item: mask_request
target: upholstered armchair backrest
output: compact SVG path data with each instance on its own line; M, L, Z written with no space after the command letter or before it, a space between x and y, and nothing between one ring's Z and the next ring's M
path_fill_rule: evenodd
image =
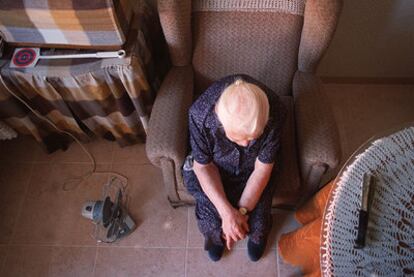
M341 0L159 0L159 9L160 17L171 55L173 64L179 66L192 64L195 75L195 94L199 93L209 86L213 81L230 74L239 73L249 74L268 86L280 95L290 95L293 76L298 69L305 72L314 72L321 57L330 42L334 30L341 5Z

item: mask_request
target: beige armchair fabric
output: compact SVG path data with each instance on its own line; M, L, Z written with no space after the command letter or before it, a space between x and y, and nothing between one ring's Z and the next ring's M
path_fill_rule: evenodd
M273 203L275 207L293 207L316 191L324 174L337 167L340 153L338 133L331 110L314 72L333 35L342 5L342 0L280 0L258 1L226 0L159 0L158 5L160 18L172 60L173 66L156 98L149 124L149 131L146 148L148 156L152 163L161 167L168 197L173 207L194 202L191 196L186 192L181 175L181 169L185 156L189 150L188 139L188 110L193 100L214 81L227 75L238 73L248 74L257 79L272 89L280 96L290 113L284 128L282 138L282 162L279 166L276 191Z
M150 120L146 146L148 157L152 163L162 168L165 187L170 201L175 204L179 204L181 200L177 190L183 182L181 174L181 166L187 153L188 147L188 127L187 112L192 103L193 93L193 71L190 65L181 67L173 67L165 78L154 104Z
M306 196L312 195L318 188L323 174L328 173L329 170L335 170L339 162L340 152L339 137L332 111L327 99L322 89L320 80L316 76L311 73L305 73L297 71L294 78L293 85L293 95L295 102L295 111L297 140L297 144L299 155L301 178Z

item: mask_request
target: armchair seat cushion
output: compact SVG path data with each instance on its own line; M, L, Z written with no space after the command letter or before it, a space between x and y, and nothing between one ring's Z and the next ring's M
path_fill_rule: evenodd
M300 191L300 181L295 138L294 111L293 98L290 96L279 96L288 111L282 135L281 153L281 164L277 165L277 172L274 180L276 183L276 191L274 196L272 205L274 208L279 207L294 207L301 196ZM193 204L195 203L193 198L186 190L183 183L179 182L177 188L178 196L184 203Z

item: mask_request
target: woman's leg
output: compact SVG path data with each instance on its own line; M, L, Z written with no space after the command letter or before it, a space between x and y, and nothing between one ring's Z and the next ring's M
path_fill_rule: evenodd
M249 239L247 244L248 254L251 261L258 261L262 257L267 243L267 239L271 229L272 225L271 207L272 201L273 192L271 188L267 187L263 193L261 197L254 210L250 213L249 220L249 228L250 226Z
M202 190L198 180L196 176L192 170L183 171L184 182L190 194L195 198L196 202L195 213L199 229L205 238L205 244L204 248L208 253L210 260L217 261L221 259L224 249L224 244L222 238L222 224L221 219L215 207Z
M212 203L207 197L204 193L197 196L195 211L198 227L201 233L202 233L206 240L205 250L208 250L209 245L213 244L219 246L224 246L222 238L222 222L220 217L215 207Z
M272 225L272 219L271 210L273 191L272 187L267 187L263 193L260 199L255 208L249 215L249 228L250 226L249 238L253 243L258 244L264 243L267 241L267 237L270 232Z
M250 226L249 238L253 243L258 244L266 243L267 239L272 227L273 219L271 213L272 201L276 186L275 185L275 180L277 176L278 171L274 169L271 176L269 181L258 202L253 210L249 215L249 228Z
M195 213L199 230L202 233L206 240L206 248L209 244L220 245L220 246L224 245L221 236L222 228L222 224L221 219L215 207L202 190L198 180L196 176L193 171L183 171L184 182L188 191L196 200Z

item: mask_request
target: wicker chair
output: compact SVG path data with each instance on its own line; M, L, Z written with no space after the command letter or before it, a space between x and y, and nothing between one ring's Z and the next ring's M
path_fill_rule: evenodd
M213 82L227 75L238 73L248 74L265 84L279 95L290 112L285 124L282 139L282 161L276 181L277 188L273 201L273 207L294 207L300 200L309 197L321 187L321 180L323 176L336 170L340 156L340 149L338 133L332 112L326 97L321 89L321 83L315 75L315 70L333 35L342 5L342 0L272 0L266 1L250 0L158 0L158 9L162 26L168 45L173 66L165 79L157 96L149 123L149 131L146 147L147 154L151 162L162 169L163 178L168 199L174 207L195 202L184 187L181 172L182 164L189 150L188 135L188 110L194 99Z

